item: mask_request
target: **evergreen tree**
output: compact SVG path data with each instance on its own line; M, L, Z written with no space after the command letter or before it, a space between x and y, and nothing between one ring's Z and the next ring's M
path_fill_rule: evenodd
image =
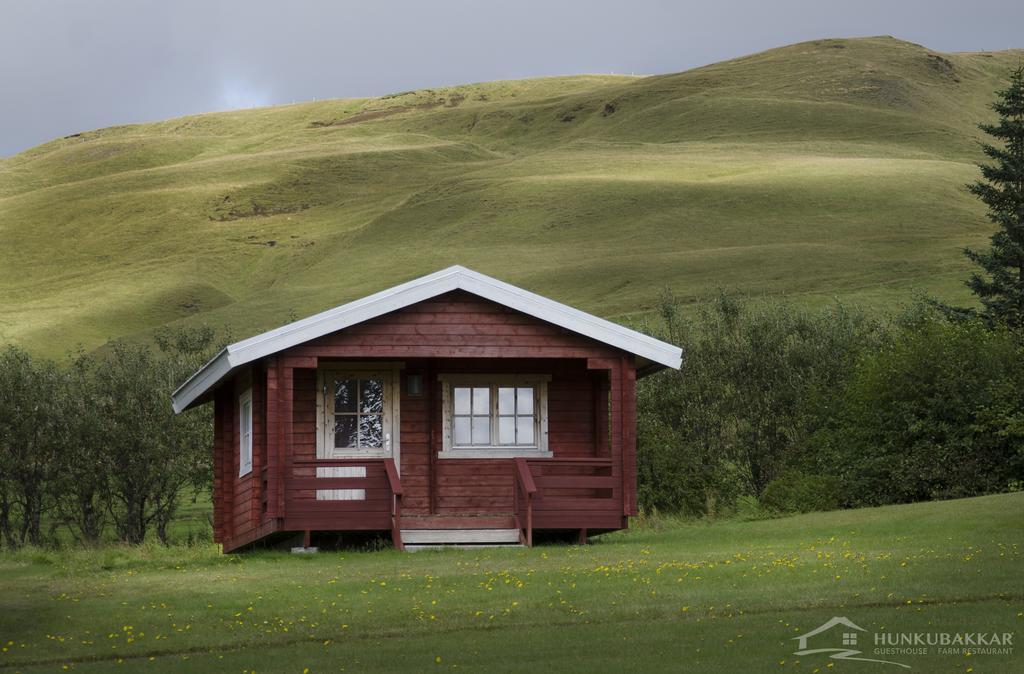
M1000 228L991 238L991 247L986 251L965 250L965 254L983 270L972 274L967 284L982 302L986 315L992 320L1017 328L1024 325L1024 65L1012 71L1008 88L997 92L998 99L990 106L999 114L999 123L978 125L982 130L997 141L1000 146L983 143L982 150L994 163L979 165L983 179L967 187L988 206L988 218Z

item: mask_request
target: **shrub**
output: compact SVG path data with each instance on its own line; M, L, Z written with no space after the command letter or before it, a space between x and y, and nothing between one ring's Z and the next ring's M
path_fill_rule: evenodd
M777 511L767 507L756 497L750 495L744 495L737 498L734 506L733 515L736 519L743 521L754 521L770 519L777 516Z
M10 549L56 542L56 531L62 524L78 542L96 543L110 521L124 542L141 543L152 529L163 543L168 542L168 526L177 509L179 495L184 487L204 488L210 481L210 409L200 409L175 416L168 399L177 384L207 359L214 349L214 331L203 329L160 331L155 336L156 346L120 341L109 344L101 355L77 355L67 367L33 357L14 346L0 351L0 541Z
M1024 476L1024 359L1017 335L1006 329L992 329L979 320L949 322L935 315L923 315L900 327L883 347L862 357L842 395L838 412L821 434L818 464L822 471L834 471L850 489L847 505L870 505L969 496L1006 490Z
M722 292L691 319L684 319L677 303L666 292L661 301L662 337L683 347L685 360L680 372L664 372L639 382L639 497L643 506L698 515L714 514L714 509L730 509L741 494L760 496L768 484L790 466L804 462L812 452L810 442L831 410L837 391L850 372L860 350L877 342L880 325L839 305L816 311L804 310L780 301L749 301Z
M840 480L830 475L813 475L795 470L787 470L767 486L761 498L761 502L764 507L783 513L831 510L838 508L842 501L840 496L842 488Z
M60 405L63 375L52 363L35 359L19 348L9 347L0 352L0 537L8 547L15 548L28 544L38 546L44 542L43 515L52 508L53 498L51 486L55 478L58 461L58 448L66 437Z

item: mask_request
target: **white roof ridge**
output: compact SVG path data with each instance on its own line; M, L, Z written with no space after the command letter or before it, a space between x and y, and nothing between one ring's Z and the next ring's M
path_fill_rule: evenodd
M362 307L399 293L416 284L435 282L447 276L472 271L457 265L455 265L413 280L320 312L276 328L239 341L227 347L229 352L235 352L255 345L267 340L276 338L278 333L285 334Z

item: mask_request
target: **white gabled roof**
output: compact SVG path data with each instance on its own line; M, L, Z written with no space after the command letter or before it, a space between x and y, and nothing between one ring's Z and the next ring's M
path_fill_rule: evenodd
M454 290L462 290L633 354L641 359L641 365L651 365L679 369L681 362L681 349L651 337L460 266L453 266L227 346L193 375L171 395L175 412L181 412L201 401L224 378L241 366L288 348Z

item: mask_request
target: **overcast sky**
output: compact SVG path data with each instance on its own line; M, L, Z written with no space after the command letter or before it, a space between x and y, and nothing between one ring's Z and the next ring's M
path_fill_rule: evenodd
M7 156L60 135L117 124L156 120L205 111L328 98L376 95L423 87L510 78L579 73L656 73L673 72L785 44L816 38L889 34L943 51L986 50L1024 47L1024 0L703 0L699 2L572 0L449 1L347 0L160 0L0 0L0 156Z

